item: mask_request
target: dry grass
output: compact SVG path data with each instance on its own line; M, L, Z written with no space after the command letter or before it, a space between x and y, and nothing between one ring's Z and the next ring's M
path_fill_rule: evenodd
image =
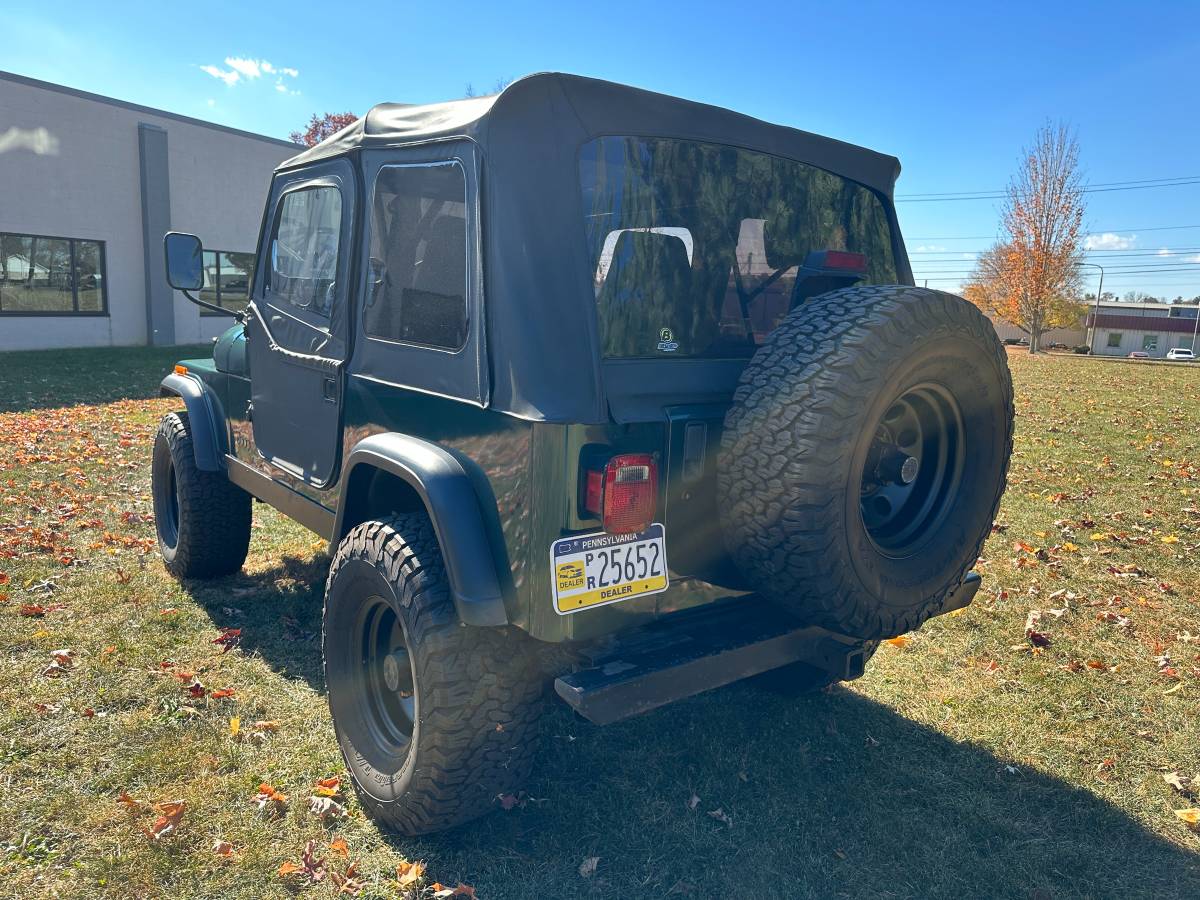
M556 706L546 720L546 746L526 804L447 835L412 842L381 834L348 798L349 819L324 825L306 811L316 781L342 771L323 696L317 636L325 559L311 535L260 506L246 572L216 583L179 585L165 575L154 551L148 492L149 435L172 401L153 398L156 382L178 351L123 351L0 355L0 508L0 631L6 652L0 662L0 895L220 897L331 896L336 888L276 874L312 840L336 873L349 863L328 846L342 837L366 884L362 896L404 896L395 868L406 860L425 860L430 881L473 883L481 897L1200 896L1200 839L1173 812L1200 802L1166 783L1163 774L1200 777L1200 563L1200 366L1118 365L1078 358L1011 356L1018 389L1018 435L1010 488L982 564L986 589L964 614L935 620L900 646L884 646L864 680L800 700L741 684L602 730ZM156 842L143 833L157 815L116 801L123 790L141 804L182 799L187 806L175 830ZM262 819L251 800L264 780L291 797L286 814ZM231 698L191 697L180 670L196 674L208 690L234 688ZM43 676L53 650L71 648L74 666L61 678ZM227 627L242 628L240 647L226 654L213 640ZM1049 645L1034 649L1024 630L1031 609ZM248 738L259 720L277 721L279 729ZM586 857L600 857L592 877L578 874ZM220 839L233 845L229 858L211 850ZM230 717L240 718L240 740L230 734Z

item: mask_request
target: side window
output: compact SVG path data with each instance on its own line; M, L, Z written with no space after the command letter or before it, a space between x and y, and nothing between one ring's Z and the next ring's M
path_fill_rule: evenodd
M370 245L370 281L363 322L364 330L371 337L450 350L460 350L467 338L467 247L466 186L464 170L456 162L425 165L387 166L380 169L374 188Z
M340 191L333 186L317 186L293 191L284 195L279 206L269 248L270 267L266 288L268 299L276 304L285 303L295 308L328 319L334 299L342 218L342 203Z

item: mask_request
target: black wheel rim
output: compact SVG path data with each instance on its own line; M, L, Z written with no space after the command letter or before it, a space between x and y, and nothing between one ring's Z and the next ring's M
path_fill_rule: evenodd
M352 695L356 698L362 723L369 732L374 745L395 756L403 756L412 738L416 712L416 697L411 661L400 620L388 602L379 596L373 596L363 605L351 648L349 671L352 682Z
M173 462L167 461L165 475L158 481L155 499L155 518L160 539L165 547L172 548L177 546L180 524L180 509L176 471Z
M951 392L939 385L928 383L911 387L892 400L873 429L860 484L860 511L865 529L878 550L891 557L911 556L939 529L961 485L965 449L965 433L962 414Z

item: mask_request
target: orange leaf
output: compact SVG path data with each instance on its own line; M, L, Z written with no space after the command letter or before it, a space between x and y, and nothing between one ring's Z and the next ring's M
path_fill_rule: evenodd
M214 691L210 695L212 699L221 699L231 697L235 695L235 689L231 688L227 688Z
M906 635L902 635L886 640L885 643L900 649L906 648L911 639Z
M278 873L279 877L286 877L290 875L302 872L303 868L299 865L289 861L285 861L278 869Z
M344 858L348 858L348 846L344 838L338 837L331 842L330 849L340 855Z

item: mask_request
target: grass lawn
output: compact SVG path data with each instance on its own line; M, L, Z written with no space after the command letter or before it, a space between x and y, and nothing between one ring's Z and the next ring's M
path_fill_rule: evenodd
M0 894L12 896L222 897L331 896L352 860L366 897L433 896L435 883L473 885L480 898L781 897L1200 897L1200 835L1175 813L1200 804L1200 368L1012 354L1019 424L1009 490L980 567L986 583L974 605L881 648L865 679L799 700L743 683L601 730L554 703L545 721L543 753L523 804L446 835L413 841L382 834L347 796L348 818L324 823L307 810L319 782L343 771L324 700L318 633L326 558L316 537L260 505L245 573L222 581L181 585L166 576L157 556L148 490L151 437L158 417L178 404L155 396L160 374L188 350L129 350L0 355ZM278 872L311 842L330 874L318 883ZM264 781L288 797L286 808L258 810L253 799ZM154 840L155 820L177 799L186 805L176 825ZM216 643L225 628L241 628L240 647ZM600 858L589 878L579 868L589 857Z

